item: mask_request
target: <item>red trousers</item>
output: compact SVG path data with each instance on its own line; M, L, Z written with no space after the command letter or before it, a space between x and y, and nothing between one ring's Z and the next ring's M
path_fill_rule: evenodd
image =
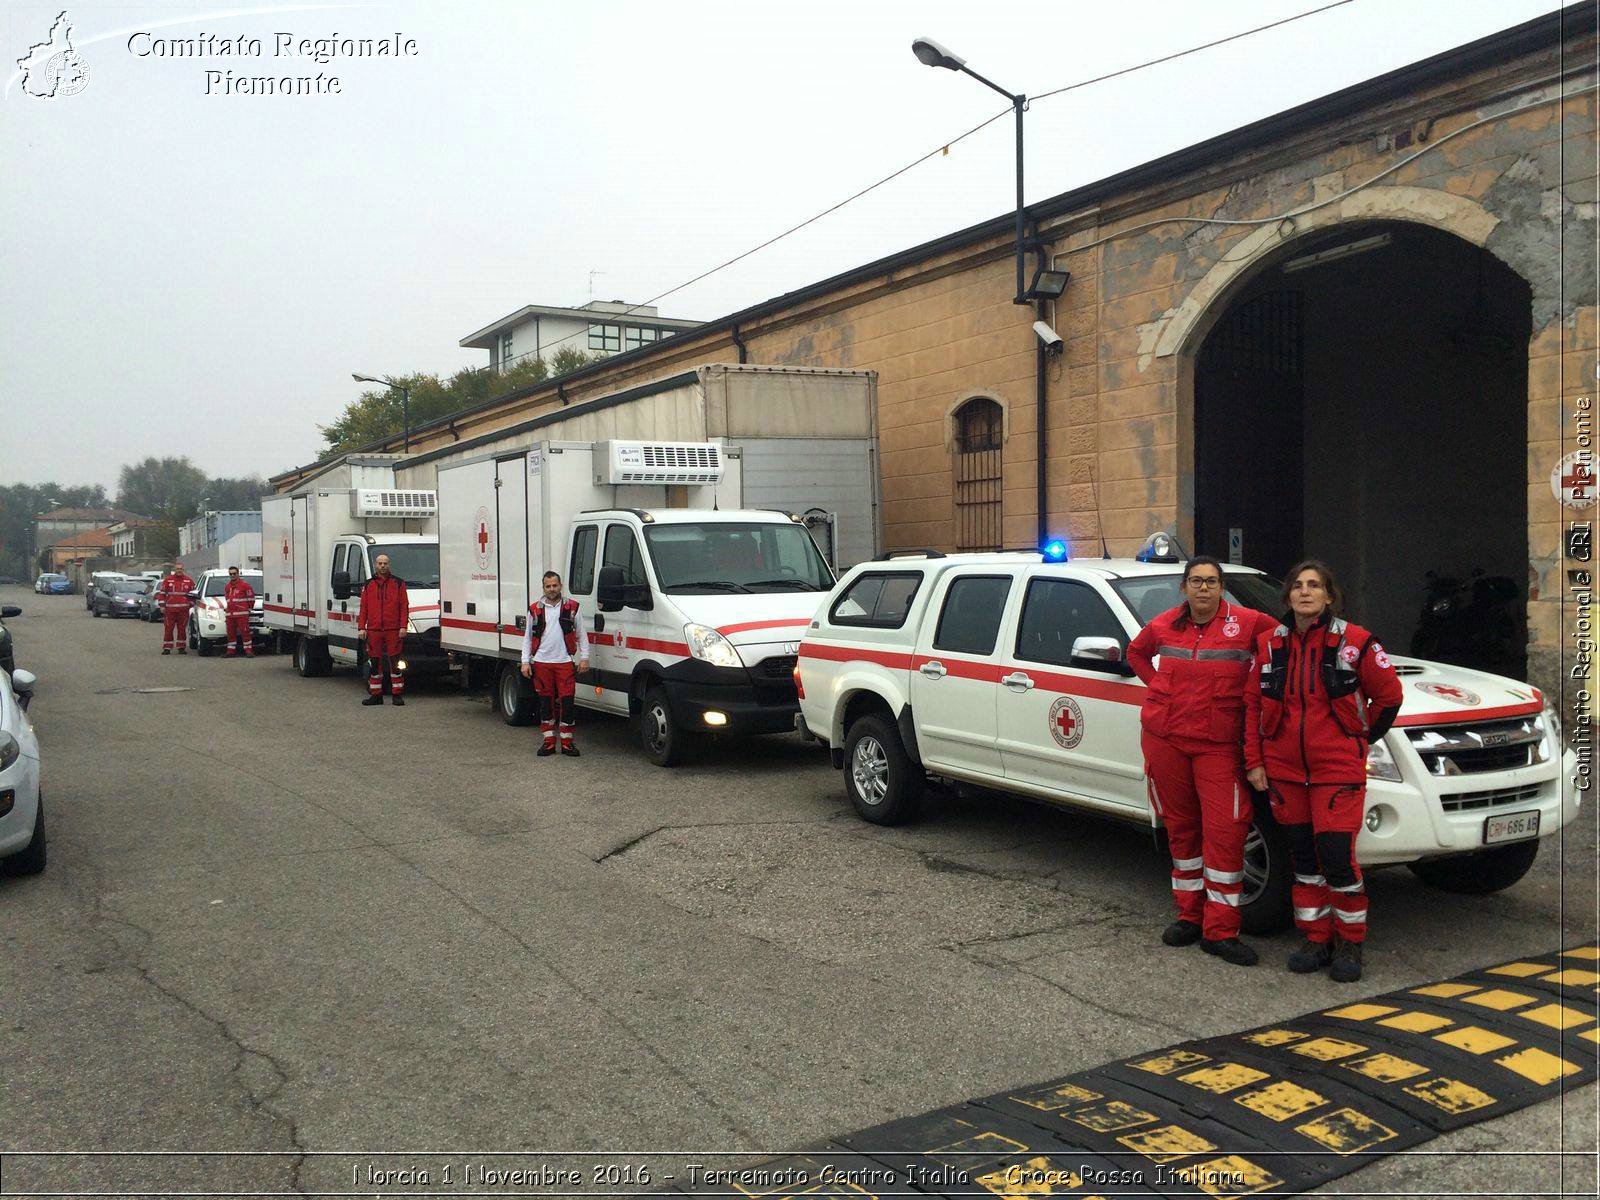
M186 606L180 610L168 604L163 613L163 649L174 649L184 646L187 638L188 610Z
M1365 815L1365 784L1307 784L1268 780L1273 814L1288 835L1295 874L1292 897L1296 925L1311 942L1326 943L1335 935L1352 944L1366 940L1368 902L1362 874L1353 849Z
M1252 817L1251 794L1243 778L1242 749L1235 743L1219 743L1180 738L1161 738L1146 732L1141 737L1152 809L1165 824L1172 861L1172 890L1178 917L1201 925L1204 939L1221 940L1237 937L1240 927L1239 909L1243 879L1243 850Z
M372 630L368 629L365 641L369 670L368 682L369 694L377 696L382 694L386 676L392 696L402 696L404 692L404 676L398 665L404 635L398 630Z
M250 616L247 612L242 614L229 614L226 618L226 629L227 655L234 655L236 646L242 645L245 655L253 654L253 636L249 627Z
M574 746L575 690L575 666L571 661L562 663L533 662L534 688L538 703L542 736L547 747L555 744L557 714L560 719L560 738L562 746Z

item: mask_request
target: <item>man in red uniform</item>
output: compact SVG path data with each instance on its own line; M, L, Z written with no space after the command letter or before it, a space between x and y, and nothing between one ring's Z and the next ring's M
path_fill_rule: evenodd
M1258 636L1275 624L1272 618L1226 599L1221 564L1205 555L1189 560L1182 581L1185 602L1152 620L1128 647L1128 663L1147 686L1141 717L1147 784L1154 813L1165 825L1173 864L1172 887L1178 919L1161 934L1165 945L1181 946L1200 941L1203 950L1240 966L1257 963L1257 952L1239 940L1244 845L1252 818L1252 797L1244 783L1241 750L1244 696L1252 649Z
M1404 691L1388 657L1372 633L1337 616L1341 595L1327 565L1310 559L1296 567L1283 589L1290 615L1259 637L1246 695L1245 759L1251 784L1269 791L1275 817L1288 836L1295 875L1292 893L1295 921L1306 940L1287 960L1290 971L1307 974L1327 966L1335 983L1360 980L1368 905L1354 844L1364 819L1368 748L1388 732L1401 706Z
M186 574L182 562L177 562L170 573L157 584L158 601L163 615L163 655L170 654L175 647L181 656L187 653L187 630L191 601L190 593L197 587L195 580Z
M253 636L249 623L254 607L255 594L250 584L242 578L238 566L229 566L228 571L229 579L224 588L224 602L226 614L226 638L228 645L225 657L236 657L236 644L246 657L253 657Z
M534 681L543 738L537 756L548 756L556 751L556 721L559 713L561 753L565 756L579 757L574 738L575 698L575 673L587 672L589 645L576 601L562 598L562 578L554 571L546 571L542 581L543 597L529 606L529 616L521 651L522 675Z
M365 641L370 673L368 679L369 696L360 703L366 706L381 706L384 683L387 678L393 706L404 706L404 676L398 665L404 631L409 621L409 596L404 581L391 574L389 556L379 553L374 563L374 575L363 587L357 624L359 636Z

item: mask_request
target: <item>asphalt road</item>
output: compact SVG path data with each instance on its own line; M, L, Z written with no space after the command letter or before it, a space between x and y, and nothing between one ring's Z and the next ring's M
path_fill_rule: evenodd
M621 721L581 718L582 760L534 759L532 732L503 726L483 698L423 685L405 709L365 709L354 677L300 680L283 657L241 662L158 655L158 626L90 619L80 600L5 587L21 665L40 675L33 715L43 748L52 858L42 878L0 878L0 1190L249 1192L409 1190L370 1172L426 1166L432 1191L452 1191L467 1164L578 1169L613 1163L619 1187L559 1185L549 1191L637 1191L690 1161L733 1161L1152 1049L1595 937L1593 810L1509 893L1476 899L1432 892L1403 869L1374 874L1367 980L1353 990L1282 971L1291 937L1260 941L1265 963L1249 972L1156 942L1169 915L1164 866L1142 833L989 795L938 795L920 825L885 831L856 821L825 758L793 737L726 744L671 772L646 765ZM1332 1187L1338 1194L1595 1194L1595 1088L1387 1158Z

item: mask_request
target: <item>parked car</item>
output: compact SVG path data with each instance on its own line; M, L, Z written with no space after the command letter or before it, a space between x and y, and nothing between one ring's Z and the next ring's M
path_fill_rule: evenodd
M141 620L147 622L160 622L163 616L160 596L157 590L158 581L152 581L144 593L139 596L136 616Z
M66 576L58 573L41 573L34 583L34 591L39 594L60 595L69 594L73 591L71 582Z
M32 673L19 669L9 676L0 672L0 863L12 874L30 875L42 872L46 864L45 818L40 785L40 749L25 711L32 696L36 681Z
M92 612L95 617L133 617L137 619L140 600L150 591L151 585L143 579L129 578L105 582L97 590Z
M21 615L23 609L14 605L2 605L0 609L0 671L9 676L14 672L15 666L13 637L8 628L3 624L4 620Z
M109 588L110 584L128 578L119 572L94 572L85 587L86 610L94 613L96 601L101 593Z
M800 645L797 673L804 730L828 744L853 808L865 820L886 825L911 819L929 775L1126 820L1147 830L1160 824L1147 795L1140 744L1140 710L1144 689L1126 664L1126 645L1147 622L1178 603L1182 564L1176 557L1069 561L1038 554L930 555L861 564L842 580L818 612ZM1405 702L1392 730L1369 748L1366 810L1356 849L1363 866L1404 864L1430 885L1479 895L1511 886L1531 868L1543 838L1552 837L1578 814L1574 754L1563 750L1557 714L1536 688L1512 679L1390 654L1405 687ZM1268 932L1288 924L1292 873L1286 837L1265 804L1258 804L1245 851L1242 919L1247 932ZM1259 572L1231 566L1226 573L1230 600L1261 611L1279 611L1278 584Z
M208 656L226 648L226 618L224 593L229 573L221 568L204 571L199 581L189 619L188 645L202 656ZM262 571L241 571L241 576L255 591L255 599L250 621L252 642L264 646L268 636L263 627L264 599Z
M7 575L0 575L0 586L16 586L21 584L21 579Z

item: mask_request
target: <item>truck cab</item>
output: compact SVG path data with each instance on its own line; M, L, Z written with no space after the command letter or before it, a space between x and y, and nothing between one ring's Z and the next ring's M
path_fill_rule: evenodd
M928 776L960 781L1155 828L1161 823L1147 796L1140 743L1140 708L1145 690L1126 663L1126 647L1146 622L1180 602L1181 562L1102 559L1067 561L1057 554L954 555L926 552L861 564L844 577L816 614L801 643L798 672L803 719L844 770L846 796L862 818L884 824L912 819ZM1531 685L1466 669L1391 655L1406 695L1394 728L1369 750L1365 821L1356 846L1363 866L1406 864L1425 881L1454 891L1483 893L1509 886L1530 869L1540 843L1577 816L1574 753L1563 750L1557 713ZM1243 921L1248 932L1267 932L1288 924L1291 871L1285 836L1260 802L1246 846ZM1248 568L1228 567L1227 590L1232 603L1270 613L1280 612L1277 582Z
M403 641L408 653L406 670L426 665L443 666L444 661L439 652L439 552L437 536L425 533L346 534L335 538L331 549L327 616L329 621L328 654L333 661L359 667L362 647L357 633L361 594L379 555L388 555L392 574L406 583L410 606L410 617Z

